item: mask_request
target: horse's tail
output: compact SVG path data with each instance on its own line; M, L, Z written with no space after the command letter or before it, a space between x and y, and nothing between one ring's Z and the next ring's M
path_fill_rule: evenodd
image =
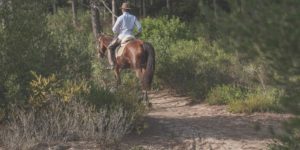
M144 41L143 48L146 52L146 57L147 55L146 61L147 59L146 67L143 77L142 84L142 88L145 90L149 89L151 86L152 81L154 73L155 67L155 54L153 46L149 43L145 42Z

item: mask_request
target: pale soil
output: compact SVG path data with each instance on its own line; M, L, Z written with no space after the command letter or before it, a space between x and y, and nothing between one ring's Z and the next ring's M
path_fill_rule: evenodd
M149 113L145 117L145 123L146 127L141 134L133 133L125 137L119 145L114 145L110 148L100 148L99 144L91 141L87 142L80 141L67 143L54 146L52 145L44 145L42 144L36 147L36 149L61 150L96 150L100 149L135 150L221 150L253 150L266 149L268 148L268 144L274 142L273 140L274 134L279 134L283 132L281 122L288 119L292 115L284 114L265 113L243 114L234 114L230 113L226 110L226 106L210 106L204 103L191 105L189 97L177 96L166 90L162 91L150 93L150 100L153 106Z
M205 150L209 149L216 150L253 150L266 149L268 148L268 144L274 142L273 138L273 134L279 134L283 132L282 129L281 122L292 116L284 114L262 113L255 113L250 115L244 114L233 114L226 111L226 106L210 106L206 104L202 104L190 105L190 99L187 97L177 96L167 91L161 91L151 94L151 101L153 105L153 109L148 114L145 119L148 126L141 135L134 134L130 135L125 138L121 147L125 149L133 149L162 150Z

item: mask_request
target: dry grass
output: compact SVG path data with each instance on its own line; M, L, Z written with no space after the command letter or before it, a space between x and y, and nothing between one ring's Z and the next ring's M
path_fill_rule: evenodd
M0 139L4 146L9 149L29 149L40 143L45 143L62 142L77 140L94 140L103 144L107 144L115 142L128 132L134 119L134 115L125 111L122 107L114 107L114 109L105 108L98 110L93 106L78 100L73 100L67 103L60 100L54 97L52 97L47 100L48 103L38 108L22 108L14 106L11 110L12 110L9 120L3 129L1 129Z

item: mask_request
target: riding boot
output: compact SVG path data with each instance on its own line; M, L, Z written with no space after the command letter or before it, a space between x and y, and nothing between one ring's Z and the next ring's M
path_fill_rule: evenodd
M116 61L115 53L115 49L117 48L120 43L120 40L117 38L113 40L108 47L108 59L111 66L110 65L109 69L114 69Z
M114 49L109 48L108 51L108 58L110 66L109 65L108 69L114 69L116 58L115 60Z

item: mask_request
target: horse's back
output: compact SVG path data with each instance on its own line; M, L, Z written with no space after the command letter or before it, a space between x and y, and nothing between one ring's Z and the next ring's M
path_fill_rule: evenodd
M145 55L146 57L145 52L143 48L143 41L139 39L135 39L130 41L126 44L122 53L122 55L119 55L119 59L122 60L127 60L127 62L133 68L140 68L145 65L146 60ZM125 63L127 63L126 62L122 62Z

